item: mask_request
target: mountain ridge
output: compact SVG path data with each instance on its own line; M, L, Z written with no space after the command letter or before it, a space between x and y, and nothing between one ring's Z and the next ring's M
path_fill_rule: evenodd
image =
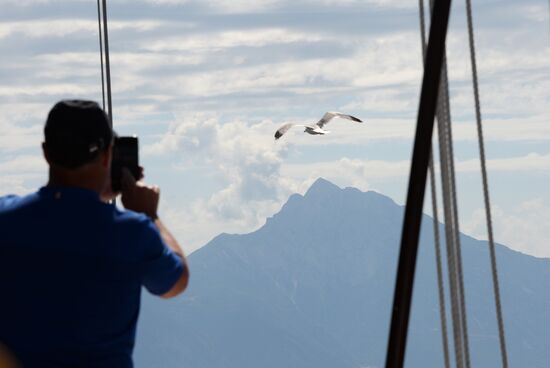
M214 367L340 367L383 366L402 222L403 208L388 197L375 192L363 192L353 188L341 188L323 179L316 181L304 195L292 195L277 214L256 231L246 234L221 234L188 257L192 274L190 286L184 297L169 302L159 301L145 295L136 356L136 366L160 365L152 351L166 350L171 360L163 362L163 366ZM548 320L550 315L545 309L544 289L550 287L550 262L545 259L539 260L499 245L496 252L501 266L501 287L507 333L511 334L510 361L512 365L543 367L550 357L547 351L550 334L533 319ZM407 366L443 366L433 252L432 219L424 214L407 353ZM462 235L466 298L473 364L487 366L498 364L498 341L486 242ZM526 340L534 353L529 357L518 348L518 336L522 338L529 333L540 338ZM169 337L158 333L160 323L168 332ZM433 357L427 365L426 356Z

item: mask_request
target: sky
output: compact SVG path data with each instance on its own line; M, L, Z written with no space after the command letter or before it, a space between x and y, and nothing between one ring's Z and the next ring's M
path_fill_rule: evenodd
M145 181L161 186L160 215L188 253L199 248L219 233L243 233L253 231L276 213L292 193L304 193L317 177L323 177L341 186L377 191L404 205L422 73L418 1L406 0L110 0L108 4L114 127L120 135L138 134L140 141L140 162L145 168ZM545 0L479 0L473 2L475 37L495 239L513 249L540 257L550 257L550 36L549 3ZM102 99L96 0L1 0L0 27L0 194L32 192L47 182L47 167L40 150L44 121L51 106L62 98ZM464 2L453 1L447 46L458 197L461 231L484 240L486 233ZM326 126L332 132L325 136L310 136L295 128L275 142L273 132L285 122L314 123L327 111L341 111L365 120L364 125L337 119ZM426 199L425 212L430 213L431 203Z

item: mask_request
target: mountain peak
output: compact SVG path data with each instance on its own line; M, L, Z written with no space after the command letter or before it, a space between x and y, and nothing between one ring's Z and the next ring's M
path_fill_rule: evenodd
M250 234L220 236L189 256L194 276L187 293L175 303L165 303L144 293L136 356L138 366L252 368L306 367L327 368L382 367L386 340L379 338L386 334L391 312L390 306L404 209L389 198L373 191L365 192L352 188L341 189L324 179L317 179L304 197L295 193L267 225ZM536 260L499 247L498 254L503 272L503 306L508 305L509 320L518 324L508 336L511 347L517 347L511 355L511 366L540 368L548 366L550 331L543 322L550 319L548 291L550 260ZM411 344L407 348L407 367L425 367L428 354L433 366L443 366L444 358L440 346L439 323L432 313L438 308L437 293L433 286L436 275L431 221L424 221L417 263L412 317L409 331ZM466 290L477 297L469 299L470 319L483 322L470 324L472 336L493 336L496 326L491 317L491 276L486 263L487 244L461 235ZM482 338L475 341L477 363L481 366L494 366L499 358L493 339ZM160 365L158 351L170 351ZM228 338L228 331L237 331Z
M341 190L338 186L323 178L319 177L310 187L307 191L305 195L306 197L314 195L331 193L332 192Z

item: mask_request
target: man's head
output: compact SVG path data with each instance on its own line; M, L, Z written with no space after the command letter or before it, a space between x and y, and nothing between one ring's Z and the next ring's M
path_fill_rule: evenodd
M97 159L101 152L105 151L112 142L113 134L108 117L98 104L92 101L80 100L64 100L57 103L50 111L44 129L45 140L44 147L48 154L49 164L58 166L68 169L75 169Z
M92 101L80 100L63 100L54 105L49 113L44 130L45 140L43 144L43 149L46 159L50 166L50 178L62 185L74 185L90 187L99 187L99 183L105 184L109 175L112 145L114 134L111 128L108 117L98 104ZM52 178L53 174L57 178Z

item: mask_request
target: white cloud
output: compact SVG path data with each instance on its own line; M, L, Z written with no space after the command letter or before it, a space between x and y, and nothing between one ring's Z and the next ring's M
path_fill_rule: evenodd
M369 184L369 180L375 179L407 176L410 164L408 160L398 161L368 160L352 159L346 157L337 160L321 162L315 162L304 164L287 163L281 167L282 176L295 178L303 182L307 181L311 182L317 178L322 177L327 179L342 186L353 186L363 190L371 189Z
M52 96L64 95L69 96L89 95L97 90L97 85L90 84L86 85L74 83L48 83L50 84L38 85L30 84L26 85L10 86L0 86L0 97L5 98L16 97L25 98L29 98L37 96L52 98Z
M549 19L548 8L547 4L543 4L542 3L538 4L531 4L524 7L526 17L531 20L537 21L543 23L547 23Z
M22 7L30 6L35 5L46 4L67 1L65 0L3 0L3 4L6 5ZM81 1L87 1L85 0L78 0Z
M168 130L159 141L151 145L144 147L144 154L162 154L178 152L186 153L185 157L190 157L189 153L195 157L196 153L202 151L203 154L208 154L208 151L214 149L213 144L218 138L218 134L217 119L213 116L208 116L201 113L191 117L182 117L182 121L172 123Z
M247 13L260 12L267 11L275 7L283 1L279 0L211 0L205 0L206 4L210 7L211 10L215 12L230 13Z
M43 177L34 175L9 175L0 177L0 196L11 194L18 195L24 195L32 192L36 190L36 186L31 184L31 182L38 182ZM45 180L40 183L44 184Z
M367 3L380 7L395 8L412 8L417 7L417 4L407 0L344 0L308 0L307 2L315 4L321 3L326 6L359 5Z
M10 173L8 172L17 173L38 173L47 171L47 166L46 161L42 157L35 155L20 155L18 156L5 158L3 162L0 162L0 172L5 173Z
M289 4L289 0L192 0L119 0L120 3L148 3L161 6L180 6L194 3L205 4L213 11L227 13L246 13L264 11L285 6ZM407 0L367 0L366 3L381 7L396 8L409 8L414 7L417 5ZM67 3L67 0L3 0L5 4L13 6L26 6L50 4L61 3ZM315 1L309 0L305 0L303 3L321 4L325 6L335 6L358 5L366 2L362 0L319 0ZM90 0L71 0L74 2L87 2ZM296 2L291 3L296 5Z
M168 83L168 88L177 93L183 93L194 96L202 96L223 95L242 91L255 92L267 92L283 89L287 92L303 92L305 87L317 93L333 93L338 90L342 94L341 87L347 87L350 93L357 93L357 88L362 88L395 84L416 83L420 77L419 63L412 63L406 49L413 50L411 43L412 34L405 34L396 36L381 37L373 41L366 41L367 45L361 46L355 54L342 57L296 60L273 63L267 62L260 65L234 67L230 65L225 69L175 77L173 81Z
M192 0L144 0L145 2L150 3L157 5L183 5L188 3Z
M144 148L146 154L183 158L174 168L188 169L194 166L208 167L211 172L215 172L224 178L225 187L205 198L200 198L188 205L180 206L173 203L163 203L163 214L176 233L190 249L195 249L220 232L249 232L262 225L266 218L276 212L291 193L303 193L316 178L323 177L343 186L351 185L364 190L369 189L369 179L404 175L408 169L408 161L393 162L372 160L360 160L345 158L335 161L306 164L286 164L285 159L295 148L291 142L274 141L272 134L279 125L269 121L247 124L238 120L221 124L216 116L200 114L192 117L183 117L169 128L159 141Z
M520 119L510 118L506 119L496 118L486 119L482 122L483 126L484 139L487 141L502 141L506 142L517 141L525 141L529 142L544 141L550 140L550 126L548 123L549 120L543 116L532 116L532 117ZM456 124L456 128L452 128L455 139L467 141L477 140L477 128L473 119L468 122Z
M250 47L260 47L268 45L293 43L302 42L316 42L327 39L315 33L293 32L285 29L277 28L270 29L264 29L225 31L212 34L202 35L194 35L164 38L142 46L144 49L157 52L168 51L178 51L193 52L199 50L214 50L245 46Z
M97 67L98 67L99 57L97 52L73 52L72 51L59 53L43 53L32 58L33 62L43 65L52 65L51 70L48 70L48 74L57 69L62 69L71 68L70 73L75 74L78 69L79 73L83 67L92 67L96 75L98 74ZM146 68L158 67L166 63L166 55L157 53L141 52L117 52L110 56L111 62L124 71L133 70L140 70ZM196 55L172 55L169 61L171 65L176 65L180 66L189 65L196 65L204 61L203 57Z
M206 166L222 175L226 184L225 188L205 198L198 199L185 209L170 208L166 213L175 218L185 218L184 223L193 227L195 233L202 231L209 235L204 235L201 240L217 231L243 231L256 227L264 221L299 184L280 175L282 159L288 149L288 145L276 144L271 134L264 133L274 131L274 124L268 120L254 124L247 124L241 121L236 121L220 124L216 116L198 115L191 117L184 117L172 125L169 130L158 142L144 148L144 152L149 155L173 154L184 159L176 165L188 168L192 166ZM220 227L213 230L212 223L219 223Z
M54 19L52 20L25 20L5 22L0 22L0 39L10 36L22 36L33 38L60 37L81 32L93 33L97 35L98 31L98 26L97 21L93 20L77 19ZM135 20L131 21L113 20L109 22L109 32L114 32L122 30L149 31L158 28L165 23L160 21L152 20Z
M0 177L0 196L8 194L12 194L23 195L35 191L37 187L45 184L47 176L47 165L44 159L38 155L10 155L4 157L0 164L0 171L2 174Z
M531 153L525 156L500 159L491 159L487 160L487 169L491 172L509 172L528 171L532 173L535 172L550 172L550 154L545 154ZM457 162L456 166L456 170L460 172L480 172L480 159L473 159L471 160Z
M495 241L501 243L524 253L540 257L550 257L550 208L544 199L540 198L536 198L531 200L523 202L514 208L506 210L498 206L492 207L492 215ZM485 209L477 209L472 214L470 220L465 223L464 227L467 232L479 238L487 239Z
M43 139L42 130L43 132L43 125L50 107L43 104L21 103L13 102L15 103L0 104L0 152L13 152L22 149L33 148L38 149L40 143Z
M311 162L309 163L287 163L281 168L285 176L301 178L310 177L320 177L331 178L350 177L352 178L356 176L364 179L369 178L389 178L401 176L408 176L410 168L410 160L391 161L387 160L351 159L345 157L337 160ZM524 171L535 172L539 171L546 172L550 172L550 154L542 155L536 153L532 153L525 156L497 159L488 159L487 164L489 172L511 172ZM478 173L480 170L480 163L479 159L473 159L469 160L456 161L455 165L457 172L471 173L469 172ZM439 171L439 166L436 161L436 171Z

